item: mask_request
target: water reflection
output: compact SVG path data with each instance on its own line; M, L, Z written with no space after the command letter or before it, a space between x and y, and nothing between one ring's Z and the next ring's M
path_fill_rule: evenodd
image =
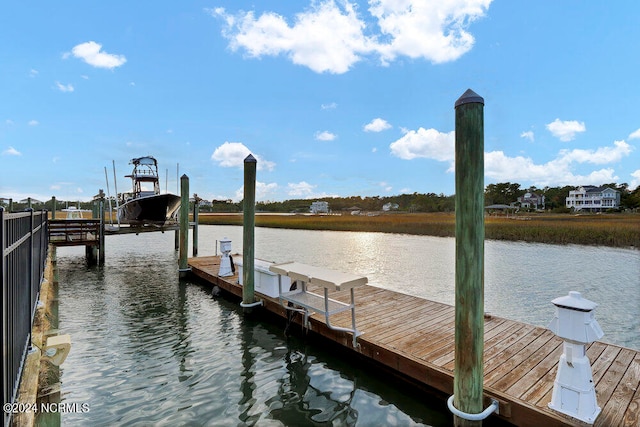
M112 242L105 269L85 267L81 252L69 247L59 251L60 281L60 329L72 336L73 348L61 371L63 401L70 403L89 403L89 413L69 413L62 416L62 425L125 425L130 426L171 425L215 426L258 425L359 425L451 425L450 416L440 404L425 406L423 394L407 395L402 388L368 370L363 370L339 359L329 351L294 339L285 340L282 326L244 317L237 303L211 297L208 289L177 278L176 255L172 250L165 251L156 243L136 252L127 250L120 257Z
M597 303L596 316L605 333L604 341L640 349L640 250L574 245L556 245L486 240L485 245L485 310L495 315L539 326L546 327L554 315L552 300L573 290L581 291L583 296ZM367 275L370 284L448 304L454 304L455 286L455 242L453 238L377 233L293 230L256 228L256 256L263 259L281 262L294 260L307 263ZM202 226L200 233L200 254L215 254L215 239L227 236L233 241L233 251L242 252L242 228L231 226Z

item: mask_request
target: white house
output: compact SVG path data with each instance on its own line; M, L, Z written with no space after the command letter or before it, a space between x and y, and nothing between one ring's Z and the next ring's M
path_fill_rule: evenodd
M609 187L599 187L586 185L578 187L574 190L570 191L569 195L566 199L566 208L572 208L576 211L584 210L593 211L600 211L608 209L617 209L620 205L620 192Z
M522 208L526 208L538 210L539 209L545 209L545 196L529 191L527 191L523 196L516 198Z
M325 201L313 201L310 207L310 212L315 214L320 213L328 213L329 211L329 203Z

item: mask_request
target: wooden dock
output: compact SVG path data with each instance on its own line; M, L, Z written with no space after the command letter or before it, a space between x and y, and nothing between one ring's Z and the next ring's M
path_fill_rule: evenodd
M311 330L365 357L385 365L401 374L449 395L453 394L454 346L454 307L420 298L376 287L365 285L355 289L357 329L363 333L358 338L359 348L353 349L351 334L329 330L322 315L310 316ZM562 341L547 329L497 317L485 317L484 334L484 393L487 407L491 397L499 401L499 417L517 426L586 426L587 424L549 409L547 405L550 401L559 358L562 353ZM598 404L603 410L593 425L599 427L640 426L640 351L596 341L587 347L587 354L591 362ZM194 275L237 296L243 295L237 275L223 278L217 276L220 257L198 257L188 261ZM265 309L284 317L286 310L273 298L256 293L256 297L263 300ZM332 316L332 323L337 326L350 327L350 313L345 312ZM349 291L331 292L331 298L345 302L349 301Z
M76 219L70 220L58 219L60 220L48 219L49 238L49 242L56 246L74 246L78 245L95 246L99 246L99 236L101 227L101 223L99 219Z

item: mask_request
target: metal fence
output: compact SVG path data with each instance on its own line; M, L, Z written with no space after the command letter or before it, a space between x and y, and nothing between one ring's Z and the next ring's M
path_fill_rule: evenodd
M15 213L8 213L0 206L0 242L2 249L2 261L0 265L0 273L2 285L2 382L3 406L8 403L14 403L25 359L30 346L32 325L44 270L48 244L47 211L30 211ZM3 411L3 425L9 425L11 414Z

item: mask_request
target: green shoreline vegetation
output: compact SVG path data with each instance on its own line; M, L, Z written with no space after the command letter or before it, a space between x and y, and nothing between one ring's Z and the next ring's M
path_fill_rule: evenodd
M612 183L601 185L620 192L620 208L599 213L583 213L566 208L565 199L574 186L520 189L520 184L508 182L488 185L485 189L485 206L500 205L506 206L517 205L505 210L488 210L485 219L485 235L486 239L562 244L594 245L640 249L640 185L631 190L626 183L620 184ZM378 232L449 237L455 236L455 199L454 195L413 193L390 196L321 197L317 199L292 199L279 202L265 201L257 202L256 227L320 230ZM200 206L199 224L242 225L242 201L214 200L209 204ZM526 209L519 207L516 200L528 192L545 198L544 210ZM312 201L326 201L333 214L308 215ZM93 202L72 203L58 200L58 210L69 203L81 209L91 210ZM52 210L53 200L38 203L36 208ZM18 211L27 207L25 201L14 203L14 210ZM64 218L65 214L59 211L55 218ZM389 213L383 211L384 205L391 206ZM85 217L91 217L91 212L85 212ZM355 211L360 215L350 215Z
M579 215L561 214L528 214L508 217L503 215L485 217L485 238L489 239L559 244L577 244L640 249L640 214L614 213L616 214L583 214ZM455 213L391 213L370 215L289 215L257 214L255 224L259 227L317 230L376 232L455 237ZM199 224L226 225L242 225L242 214L234 213L219 213L215 214L199 213Z

